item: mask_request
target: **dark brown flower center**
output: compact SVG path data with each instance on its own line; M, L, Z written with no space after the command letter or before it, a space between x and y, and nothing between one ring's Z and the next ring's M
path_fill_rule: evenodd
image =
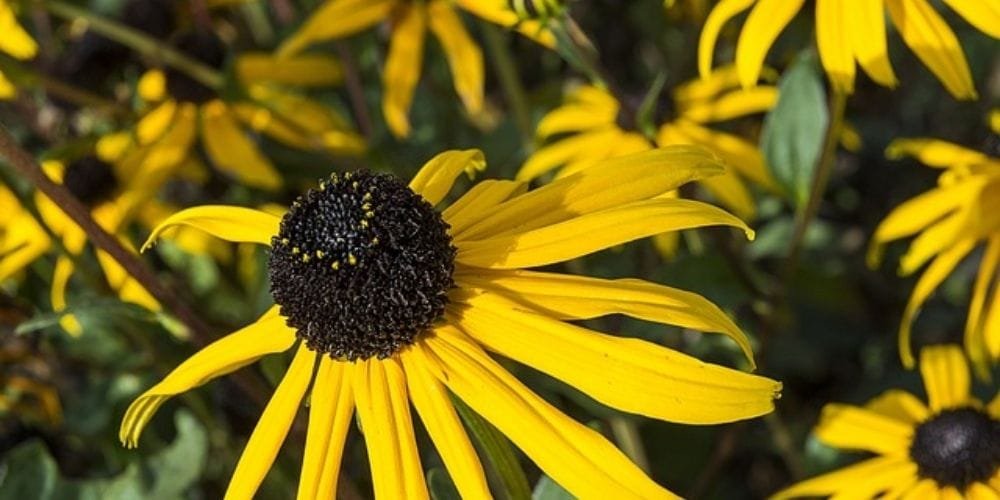
M448 226L430 204L394 176L361 171L332 176L295 202L282 220L279 234L273 237L269 268L271 292L283 315L310 349L328 354L333 358L350 360L388 357L431 326L443 313L452 279L455 253L448 231Z
M943 411L917 426L910 450L910 456L918 467L918 473L921 477L935 480L940 486L952 486L963 492L972 483L990 480L1000 466L1000 422L984 412L973 408L962 408Z
M182 53L214 69L221 69L226 59L226 48L222 40L216 35L209 31L192 31L179 36L173 46ZM167 92L177 100L199 104L207 102L217 97L215 90L211 89L187 74L169 66L165 71Z
M90 207L110 198L119 186L111 165L93 156L88 156L68 164L63 174L63 185L80 201Z

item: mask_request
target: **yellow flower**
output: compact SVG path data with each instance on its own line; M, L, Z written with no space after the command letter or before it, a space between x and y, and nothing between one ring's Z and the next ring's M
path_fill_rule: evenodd
M853 90L856 61L872 79L883 86L896 87L897 79L890 64L884 20L885 9L904 41L954 97L962 99L975 99L977 95L966 59L958 39L928 0L817 0L815 8L816 39L821 61L834 87L847 94ZM777 37L801 9L806 0L721 0L709 15L702 32L699 45L699 69L703 76L709 74L717 38L723 25L741 12L753 6L737 42L735 60L743 86L756 84L767 53ZM945 0L945 4L979 30L995 38L1000 38L1000 3L996 0Z
M754 200L742 179L747 179L772 191L778 189L767 168L759 148L753 143L735 135L713 130L708 125L763 112L771 108L777 99L776 87L764 85L748 89L739 89L735 69L731 67L716 71L709 79L688 82L673 89L675 116L659 125L655 140L658 145L691 144L701 145L718 153L724 161L730 174L701 179L699 183L728 208L743 219L752 219L756 212ZM517 175L517 179L526 181L561 166L557 178L590 168L604 159L654 148L654 143L637 130L616 98L606 91L592 86L582 86L569 95L567 103L545 115L539 123L536 132L540 139L548 139L561 134L565 135L536 151L525 163ZM676 242L676 232L657 237L657 245L666 254L671 254Z
M840 449L872 452L877 456L839 470L806 480L777 493L772 500L802 497L831 496L838 498L887 498L996 499L1000 488L1000 396L984 406L971 395L969 369L959 347L942 345L924 348L921 353L920 369L928 399L928 406L907 391L890 389L863 407L843 404L829 404L824 407L820 421L813 434L825 444Z
M876 229L868 256L869 264L874 267L879 263L884 244L919 233L900 262L899 274L911 275L929 261L929 265L920 278L906 307L900 328L899 347L904 366L912 367L914 363L910 342L911 324L925 302L957 265L981 243L986 244L972 296L965 332L965 346L970 359L981 375L986 375L989 362L1000 358L1000 295L996 294L999 281L996 276L1000 256L1000 159L944 141L926 138L896 140L888 146L886 154L892 158L911 156L930 167L942 169L937 187L905 202L890 213Z
M715 305L695 294L635 279L611 280L527 270L561 262L660 232L711 225L747 226L726 212L699 202L658 197L685 182L722 172L722 168L701 148L675 147L612 160L530 192L522 181L488 180L479 183L441 212L435 211L460 175L486 168L481 151L447 151L430 160L408 185L390 175L363 172L335 175L296 201L283 217L241 207L199 206L174 215L152 234L147 246L161 231L177 226L194 226L226 240L270 245L269 275L276 304L254 323L201 350L133 402L123 420L120 437L131 448L156 410L169 398L273 353L295 350L295 357L253 432L232 477L226 499L252 498L276 456L311 382L310 413L298 498L333 498L346 433L356 411L364 431L377 499L428 497L409 410L412 402L463 498L490 497L482 467L449 399L452 393L502 431L548 475L576 495L627 498L671 497L598 433L573 420L530 391L486 352L490 351L560 379L606 405L628 412L674 422L708 424L748 418L771 412L781 384L769 379L710 364L649 342L601 333L566 322L617 314L729 336L751 357L748 339Z
M549 47L555 46L555 36L536 21L520 19L508 6L506 0L431 0L414 2L409 0L326 0L296 33L286 40L278 50L279 57L290 56L317 42L350 36L384 21L389 21L392 33L383 76L383 111L389 130L398 137L407 137L410 131L408 115L423 62L423 49L428 27L438 40L445 54L452 73L455 89L468 112L473 115L479 114L483 109L484 65L481 50L466 30L454 5L489 22L506 27L515 27L522 33Z
M11 7L6 0L0 0L0 34L0 51L22 60L33 58L37 52L37 44L30 36L18 23ZM13 97L15 89L12 83L0 71L0 99L7 99Z
M315 55L279 60L266 54L250 53L239 57L235 63L236 73L247 95L231 102L222 99L216 92L177 70L153 70L146 73L139 82L138 93L151 106L131 131L124 131L107 138L108 149L119 152L136 145L162 144L184 158L190 153L198 136L214 166L249 186L272 190L281 187L282 179L272 163L248 136L245 126L292 147L341 155L354 155L363 152L365 142L352 130L346 120L327 107L301 95L286 90L280 85L317 86L338 81L342 74L340 66L328 57ZM178 40L179 51L196 54L201 62L217 68L224 64L225 48L217 36L209 32L189 32Z
M121 236L123 243L128 225L174 171L177 164L170 161L172 155L163 153L161 145L134 150L118 162L108 163L95 156L86 156L66 164L59 161L47 161L41 166L52 180L63 185L79 200L91 208L91 215L97 224L110 233ZM60 239L61 246L68 254L58 256L53 272L51 296L52 309L58 312L66 309L66 289L75 269L74 262L84 251L87 241L85 232L50 199L41 193L36 194L34 200L41 222L28 210L13 202L13 195L5 191L0 197L7 219L0 244L0 282L9 279L55 247L49 232ZM109 255L99 249L95 254L109 284L122 300L140 305L157 312L161 307L156 300ZM62 317L61 325L71 334L79 334L82 328L72 314Z

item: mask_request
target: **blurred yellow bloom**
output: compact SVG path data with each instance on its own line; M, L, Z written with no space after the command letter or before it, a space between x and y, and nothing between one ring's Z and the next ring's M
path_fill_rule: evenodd
M1000 493L1000 396L985 406L970 393L969 368L959 347L942 345L924 348L921 353L920 369L928 399L927 406L910 392L892 388L862 407L844 404L829 404L824 407L821 419L813 434L826 445L848 451L874 452L874 457L829 473L803 481L775 494L771 500L805 497L939 499L995 499Z
M423 63L424 43L428 28L436 36L444 52L451 70L455 89L469 114L476 115L483 110L484 64L481 50L468 33L457 11L456 6L487 21L506 27L513 27L527 36L549 47L555 46L555 36L536 21L520 19L509 7L507 0L433 0L414 2L407 0L326 0L296 33L287 39L277 51L279 57L289 57L318 42L349 36L388 20L392 32L383 75L383 111L389 130L398 137L407 137L410 131L408 115Z
M408 184L389 175L360 172L334 175L297 200L283 217L241 207L203 206L176 213L152 234L147 246L167 227L193 226L226 240L270 246L268 268L275 305L256 322L204 348L133 402L123 420L120 437L128 447L136 446L142 429L166 400L272 353L295 351L293 360L247 443L229 485L226 499L251 499L270 468L311 385L308 425L298 499L334 498L345 438L357 412L368 452L377 499L428 498L410 410L411 402L463 498L491 498L485 474L451 400L456 396L502 431L546 474L576 496L606 496L610 498L673 498L600 434L570 418L527 388L488 354L487 350L558 378L600 402L623 411L674 422L704 425L744 419L771 412L781 384L772 380L711 364L649 342L601 333L569 322L617 314L729 336L750 359L749 339L721 310L699 295L635 279L610 280L529 270L569 260L656 233L711 225L746 226L730 214L701 202L660 198L685 182L724 172L709 153L697 147L677 146L610 160L531 191L523 181L485 180L438 213L437 209L459 176L485 169L483 154L475 150L445 152L430 160Z
M283 85L313 86L330 84L339 80L342 75L341 67L329 57L313 55L278 60L267 54L249 53L240 56L235 63L236 75L245 89L246 95L236 100L224 100L214 91L176 70L152 70L143 75L138 85L138 94L150 106L133 128L105 138L99 146L111 158L133 146L161 145L177 156L176 162L186 158L199 138L212 164L221 171L250 186L272 190L281 187L282 178L271 162L249 136L247 129L262 133L290 147L339 155L359 155L365 148L364 140L354 132L348 122L327 106L285 89ZM207 65L218 67L224 63L225 47L213 33L191 32L177 43L182 51L193 53Z
M957 37L928 0L816 0L815 5L815 29L820 58L833 86L843 92L853 92L856 62L875 81L884 86L896 87L897 80L889 60L884 16L886 11L905 43L935 75L952 95L960 99L975 99L977 95L964 53ZM703 76L710 73L717 38L725 22L753 6L737 41L735 60L743 86L750 86L756 83L767 53L782 30L786 27L805 4L805 0L721 0L707 17L699 44L699 70ZM944 3L976 28L994 38L1000 38L1000 0L945 0Z
M11 7L6 0L0 0L0 51L20 60L30 59L35 56L38 48L36 43L30 36L18 23ZM6 99L12 97L15 93L15 89L12 83L0 71L0 99Z
M900 328L899 345L902 360L907 367L913 366L910 336L912 322L923 304L958 264L981 243L986 244L972 296L965 333L965 344L968 355L981 375L988 373L987 365L1000 357L1000 296L997 289L1000 284L997 273L1000 262L1000 159L944 141L926 138L897 140L890 144L886 152L890 158L912 157L933 168L943 169L937 187L905 202L890 213L876 229L868 256L869 264L875 267L880 261L884 245L888 242L918 234L900 262L899 274L911 275L929 261L930 264L921 276L907 305Z
M556 168L560 168L557 178L591 168L604 159L663 146L678 144L696 144L716 152L727 166L727 174L698 180L700 184L725 206L744 219L753 219L757 210L751 193L744 183L744 178L773 191L778 189L765 165L763 157L756 144L733 134L712 130L709 125L768 111L777 100L777 88L763 85L748 89L739 89L735 68L718 69L708 80L695 80L679 86L673 90L674 116L657 125L655 143L636 130L633 117L628 117L617 99L607 91L591 86L582 86L569 95L565 104L545 115L537 126L536 135L543 140L560 137L540 148L528 158L517 175L518 180L530 180ZM676 244L677 232L657 237L657 244L668 256Z

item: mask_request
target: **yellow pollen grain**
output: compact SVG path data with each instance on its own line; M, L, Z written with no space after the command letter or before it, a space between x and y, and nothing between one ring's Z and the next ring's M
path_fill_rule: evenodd
M367 229L369 225L368 221L363 219L360 221L360 225L363 229Z
M293 255L297 255L301 252L300 248L296 246L292 248L292 253Z
M288 245L290 242L291 241L287 238L282 238L279 242L283 245Z
M311 258L310 258L309 254L303 254L302 257L302 261L306 263L308 263L309 262Z
M332 261L331 268L334 270L338 270L340 267L340 262L338 261L334 261L333 263Z
M316 258L321 259L325 256L324 252L320 250L317 250L315 254L316 256Z
M348 256L348 263L351 265L356 265L357 263L357 258L351 253L349 253Z

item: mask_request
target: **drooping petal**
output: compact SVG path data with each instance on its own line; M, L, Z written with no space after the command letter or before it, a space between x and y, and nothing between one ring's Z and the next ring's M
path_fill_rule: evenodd
M398 0L331 0L324 3L303 25L299 30L285 40L275 53L279 57L291 57L313 43L348 36L361 31L388 17L393 8L399 4Z
M753 355L749 340L733 321L714 304L698 294L636 279L609 280L589 277L518 270L512 271L495 271L461 266L456 270L455 279L462 289L478 289L500 294L520 303L526 303L552 317L569 320L590 319L613 314L622 314L644 320L706 332L721 333L733 339L753 366Z
M423 52L427 23L427 9L421 5L402 4L399 8L400 12L394 26L388 54L383 72L383 83L384 93L382 103L382 108L388 127L396 137L405 137L409 135L410 129L408 115L415 89L419 79L423 56Z
M240 80L246 84L266 81L290 85L307 87L314 86L326 86L339 83L343 77L343 69L340 63L334 58L328 55L315 53L303 54L287 57L277 57L271 54L262 52L244 52L236 59L236 72Z
M800 482L773 495L771 500L783 500L792 498L826 496L838 494L851 494L850 498L875 498L880 493L900 484L913 485L917 480L917 467L905 457L888 456L873 458L829 473Z
M422 357L426 367L457 396L509 438L520 448L550 477L572 494L601 498L677 498L649 478L622 453L597 432L573 420L537 396L455 329L445 326L419 340L414 352Z
M942 255L946 252L960 243L963 239L974 240L974 236L969 236L967 230L972 221L971 207L968 206L932 225L921 233L914 239L906 253L901 257L898 271L900 275L908 275L914 272L934 257Z
M270 469L293 422L311 380L317 355L303 344L299 348L288 369L262 414L241 455L224 496L225 500L249 500L253 498L258 488Z
M723 132L718 132L703 126L680 119L672 124L676 132L681 134L693 143L714 150L725 162L725 166L729 169L735 170L740 175L773 192L779 192L780 188L766 167L763 155L757 145L741 137ZM671 144L658 139L659 145L664 146Z
M909 156L928 166L940 168L949 168L961 165L971 165L988 162L990 158L981 152L949 142L932 138L910 138L893 140L886 148L886 157L890 159L899 159Z
M747 221L752 221L756 216L756 204L750 191L746 185L732 170L723 175L712 177L699 181L700 185L710 193L712 197L738 217Z
M888 216L880 222L872 238L873 253L869 259L871 264L877 264L880 256L880 245L884 243L909 236L922 230L956 209L974 199L983 186L982 182L970 179L969 181L959 183L930 190L904 202L892 210Z
M452 237L457 240L467 227L481 218L488 210L513 197L522 194L528 187L527 183L519 181L495 180L491 179L476 183L472 188L442 212L442 218L450 225Z
M739 90L727 93L709 102L696 104L686 108L681 114L682 118L700 123L720 122L734 119L757 113L762 113L772 108L777 101L778 94L776 86L757 86L751 88Z
M353 378L359 420L364 433L373 479L375 497L381 499L427 499L428 495L416 442L410 414L405 375L396 358L388 358L383 360L373 359L355 362Z
M736 217L716 207L697 201L678 199L655 199L635 202L583 215L543 227L460 244L456 258L458 262L471 266L507 269L541 266L568 260L621 244L665 232L715 225L725 225L741 229L752 239L753 231Z
M1000 1L996 0L944 0L944 3L954 10L968 22L984 33L988 34L994 38L1000 38Z
M545 226L586 214L661 195L691 181L723 173L724 168L716 157L703 148L695 146L671 146L654 150L608 159L589 169L561 179L511 199L496 207L495 211L469 227L463 236L468 239L479 239L524 231Z
M433 206L441 202L450 191L459 175L464 172L470 179L486 168L486 161L482 151L475 149L457 150L446 151L437 155L427 162L412 179L409 184L410 189L419 194Z
M955 345L935 345L922 348L920 355L920 371L928 397L929 406L932 412L937 412L942 410L968 405L971 385L969 368L961 348Z
M901 359L905 367L912 368L914 363L910 338L912 323L915 317L926 300L958 264L974 247L976 243L974 239L968 238L956 243L949 249L941 253L924 272L918 281L904 311L901 323L898 341Z
M736 51L736 63L741 84L745 87L751 87L757 83L767 54L779 34L790 22L803 5L804 0L758 0L748 17L739 36Z
M271 162L246 135L223 102L217 100L203 105L202 121L202 138L207 153L216 167L247 185L272 190L279 188L282 184L282 179Z
M455 410L445 387L430 373L419 355L415 355L410 348L402 352L399 356L404 368L410 397L462 498L469 499L492 499L482 465L470 440Z
M539 121L535 132L537 137L544 139L556 134L571 132L576 132L604 127L613 124L618 112L617 102L612 100L613 106L599 106L586 103L579 103L571 102L549 112Z
M884 455L907 456L914 428L912 424L894 419L867 409L849 405L837 404L827 404L823 409L821 420L814 432L817 437L826 444L839 449L854 450L864 450Z
M69 280L74 272L74 265L72 260L66 256L60 256L56 261L53 272L51 288L51 303L53 311L58 312L65 310L67 306L66 299L66 291ZM73 336L79 336L82 332L82 326L73 314L65 314L60 319L60 324L66 332Z
M287 327L275 306L254 323L212 343L183 362L161 381L133 401L126 412L121 425L119 437L124 445L131 448L136 446L143 428L155 412L168 398L195 388L219 376L227 374L255 361L265 355L290 349L295 340L294 332Z
M885 4L893 21L904 41L940 81L953 96L959 99L976 99L977 95L969 68L964 53L957 37L947 24L926 0L885 0Z
M964 336L964 344L970 360L980 378L985 379L989 378L989 353L985 337L985 331L984 319L989 311L988 305L1000 301L1000 295L998 291L1000 280L997 276L997 270L1000 265L1000 235L995 235L990 238L982 258L970 301L969 311Z
M481 113L483 105L484 81L484 68L483 55L476 42L471 38L451 4L443 0L432 0L427 4L429 25L442 47L450 68L455 88L467 111L473 115Z
M867 410L913 425L919 424L931 416L930 411L923 402L911 393L897 389L889 389L865 405Z
M334 500L346 436L351 424L354 410L353 383L349 375L352 371L349 364L323 357L319 363L310 398L308 427L297 496L298 500Z
M556 141L537 150L526 161L516 175L517 180L528 181L551 170L582 156L604 158L609 157L622 135L622 131L614 125L592 130Z
M150 144L162 137L174 122L174 117L178 106L176 101L172 99L168 99L143 116L137 124L135 128L136 134L139 144L144 145Z
M713 424L750 418L771 412L781 386L773 380L706 363L686 355L646 341L603 334L528 311L517 302L487 293L468 298L460 305L449 306L449 314L465 333L489 349L562 380L600 402L617 409L667 421L691 424Z
M157 141L146 148L135 149L120 162L124 170L134 172L142 172L143 175L134 175L129 179L130 189L156 185L175 168L180 168L184 160L190 156L191 146L195 139L197 124L197 109L193 103L182 103L174 116L173 123L167 132Z
M842 93L853 93L855 71L855 65L850 36L849 26L854 13L847 10L848 4L842 0L817 0L815 10L815 25L818 50L821 62L827 74L834 89Z
M724 24L737 15L752 6L757 0L721 0L712 10L707 17L699 39L698 54L698 67L702 79L708 79L712 71L712 61L718 36Z
M851 49L859 64L872 79L884 86L894 88L898 83L889 59L885 24L884 5L884 0L843 0L844 12L849 13L846 23Z
M7 1L4 0L0 2L0 33L4 33L0 40L0 51L4 52L18 59L29 59L35 56L38 48L37 44L31 37L18 23L13 11Z
M241 207L217 205L207 205L185 209L170 216L156 227L142 247L141 251L147 250L164 231L174 226L188 226L196 228L228 241L237 242L256 243L270 246L271 238L279 232L281 218L263 211Z

